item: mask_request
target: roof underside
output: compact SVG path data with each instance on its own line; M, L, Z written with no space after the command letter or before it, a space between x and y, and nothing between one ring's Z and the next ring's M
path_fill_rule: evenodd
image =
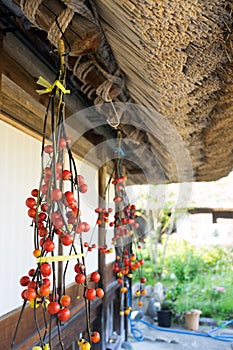
M130 1L96 0L88 7L81 1L82 9L92 9L91 14L87 11L73 18L67 30L79 30L76 25L81 17L95 24L97 31L89 25L87 31L91 35L85 43L93 42L92 50L79 52L73 44L66 64L75 77L76 82L91 102L99 103L104 101L104 96L118 103L115 107L121 120L120 128L124 135L128 171L135 175L139 183L148 182L157 183L191 181L212 181L227 175L232 170L233 132L233 91L232 8L231 2L223 0L191 0ZM47 33L49 29L41 19L44 12L49 11L56 17L60 8L64 10L72 1L42 1L36 19ZM114 112L111 103L97 108L105 118L115 120ZM12 1L19 6L19 0ZM66 35L71 38L71 32ZM90 133L89 139L94 138Z
M215 180L229 173L232 168L233 132L233 118L232 111L233 103L232 38L232 8L229 1L221 1L217 0L209 1L146 0L142 1L126 1L96 0L97 9L106 35L116 57L118 64L125 73L127 78L127 86L131 96L135 102L153 108L166 117L182 138L190 155L196 181L208 181ZM148 134L149 140L153 141L153 135ZM172 178L172 173L167 176Z

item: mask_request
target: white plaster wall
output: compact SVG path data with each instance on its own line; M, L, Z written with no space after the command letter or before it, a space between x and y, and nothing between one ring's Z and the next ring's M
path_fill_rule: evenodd
M35 259L32 255L33 247L33 231L30 226L31 222L27 214L27 209L25 205L25 200L30 194L31 189L36 188L38 183L40 167L40 142L1 121L0 122L0 147L1 151L0 156L1 163L0 180L0 193L1 199L0 222L0 278L1 282L0 295L0 315L5 314L16 307L21 305L22 301L20 294L23 288L19 285L19 279L22 275L27 274L28 270L33 267Z
M0 147L1 151L0 156L1 161L0 182L1 207L0 214L0 278L1 282L0 295L0 316L22 305L22 300L20 295L23 288L19 283L19 279L22 275L27 274L28 270L35 267L35 260L32 255L33 247L33 230L30 226L31 222L27 214L27 209L25 205L25 199L29 196L32 189L38 186L40 171L40 151L41 145L39 141L27 135L13 127L1 121L0 122ZM96 215L93 210L98 206L98 198L97 194L98 184L97 170L79 160L76 161L79 173L83 175L89 188L88 193L80 195L81 201L82 221L87 221L93 229L96 220ZM87 273L98 269L97 250L88 254L87 259ZM66 280L67 284L72 283L74 279L73 262L69 266ZM90 233L83 235L84 241L89 240L93 230L91 229ZM97 243L97 229L93 235L92 243Z

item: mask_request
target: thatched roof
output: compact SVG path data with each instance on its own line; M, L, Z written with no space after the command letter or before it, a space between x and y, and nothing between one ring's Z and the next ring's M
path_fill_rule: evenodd
M194 181L213 181L226 175L232 170L233 134L233 91L232 14L233 6L230 1L220 0L195 0L189 1L179 0L126 0L122 1L98 0L91 2L64 0L41 1L34 19L37 26L49 32L51 41L51 24L59 13L67 9L66 5L76 11L71 17L65 32L71 44L71 49L67 63L70 70L72 70L79 85L88 98L96 103L103 102L105 96L117 102L124 102L118 107L121 120L121 128L125 137L131 140L126 147L130 155L127 167L133 173L139 176L139 182L146 181L141 177L143 170L152 182L190 181L192 176L190 166L193 167ZM147 109L132 105L125 109L126 102L139 104ZM78 46L74 39L75 35L82 39ZM78 25L82 18L82 31ZM22 1L24 11L27 1ZM18 6L21 1L13 0Z
M126 75L127 79L127 86L134 101L145 106L151 106L167 118L172 125L177 129L184 142L191 156L196 181L206 181L215 180L229 173L232 168L233 134L233 70L232 60L233 56L232 13L232 3L228 1L213 0L209 1L187 1L167 0L155 1L151 0L127 1L96 0L97 9L107 38L113 50L119 65Z

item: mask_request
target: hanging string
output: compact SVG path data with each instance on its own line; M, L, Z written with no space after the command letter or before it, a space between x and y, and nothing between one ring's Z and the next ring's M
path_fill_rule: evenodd
M75 12L71 7L67 6L60 14L55 20L50 27L48 31L48 38L52 44L56 47L57 47L59 40L62 38L63 34L66 30L72 20L74 16ZM38 27L39 27L36 21L36 16L39 6L42 4L43 0L21 0L20 3L21 8L25 15L30 21L32 23Z
M107 122L112 128L117 129L119 127L120 123L120 118L117 112L113 102L112 101L111 99L110 102L110 103L114 112L116 118L116 122L115 120L114 122L109 120L108 118L107 121Z

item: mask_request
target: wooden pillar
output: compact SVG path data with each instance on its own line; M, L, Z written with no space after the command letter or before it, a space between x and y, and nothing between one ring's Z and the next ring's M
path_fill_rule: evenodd
M217 219L218 217L214 211L212 214L212 221L213 223L217 223Z
M120 293L119 287L117 291L117 296L115 301L114 304L114 316L115 314L114 321L114 330L118 335L122 337L122 341L123 340L124 324L124 316L121 316L120 313L121 306L123 297L121 291Z
M105 163L99 170L99 175L98 173L99 179L99 207L104 208L105 208L106 203L105 196L106 183L107 177L107 166ZM101 281L103 289L104 288L106 288L106 261L105 254L99 252L99 259L98 257L99 263L99 270L102 275ZM106 242L105 223L104 220L100 226L99 224L99 231L98 242L99 246L103 246L107 243Z
M107 306L106 299L103 297L101 306L99 307L99 311L98 324L100 328L101 334L101 339L100 343L96 344L96 349L101 350L105 350L107 341L106 336L107 314ZM102 165L98 172L99 190L99 207L104 208L106 207L105 193L107 177L107 166L104 162L105 158L105 152L102 152ZM99 285L106 293L107 280L106 269L106 258L105 254L101 253L99 249L98 256L98 266L99 266L98 270L101 276L101 279ZM104 220L100 226L99 224L98 235L98 246L104 246L106 243L105 223Z

